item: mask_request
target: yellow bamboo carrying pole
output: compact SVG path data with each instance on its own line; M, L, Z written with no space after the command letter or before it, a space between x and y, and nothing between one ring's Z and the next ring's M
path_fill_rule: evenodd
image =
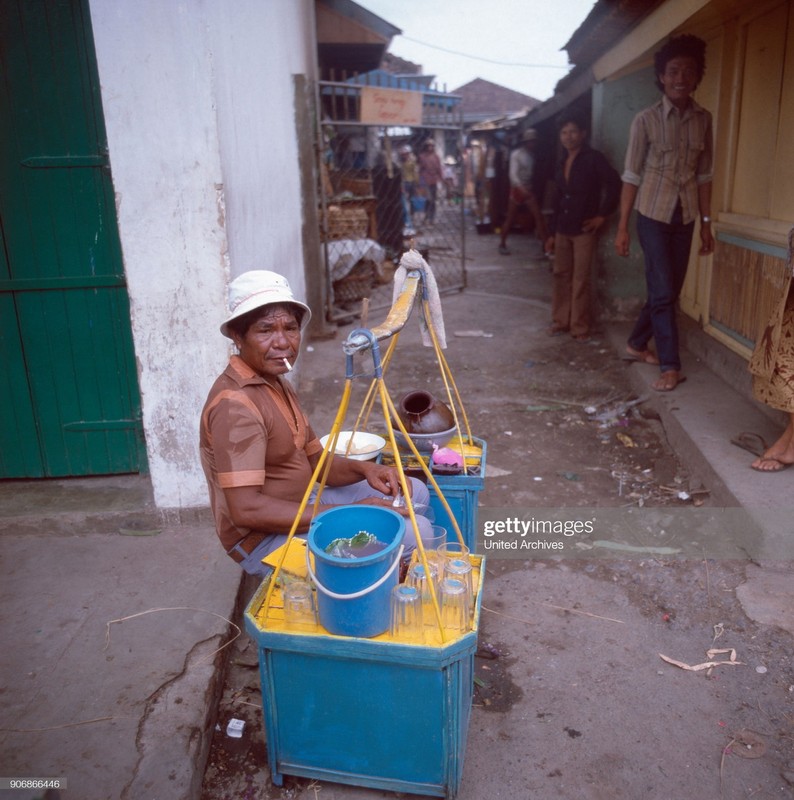
M438 338L429 313L427 300L422 303L425 310L425 316L428 321L428 327L433 343L436 356L440 366L451 410L462 442L462 437L456 413L456 407L460 407L465 425L468 443L473 445L473 439L466 411L453 376L439 343ZM454 392L455 400L453 400L450 390L450 383Z
M344 385L342 398L326 445L321 453L310 482L302 499L297 513L287 537L286 544L278 561L270 580L264 603L264 608L269 610L271 598L288 551L288 547L296 532L314 486L323 470L330 453L332 454L335 447L337 438L346 414L352 387L352 379L347 379ZM324 485L327 474L327 468L322 477L321 490Z
M394 423L400 431L409 449L435 491L451 522L459 543L465 547L464 538L458 522L435 477L406 430L386 387L383 375L393 356L399 335L413 309L419 288L423 287L421 309L437 360L449 405L453 415L465 473L466 465L464 438L458 413L459 408L469 446L473 445L473 438L463 402L440 344L430 311L425 271L421 269L411 269L406 276L402 288L383 323L371 329L360 328L352 331L344 345L347 361L347 372L341 400L330 432L287 538L286 543L272 575L264 601L264 608L269 610L271 598L288 551L288 546L295 534L314 487L318 483L318 490L314 508L316 514L336 449L337 441L349 406L352 387L354 354L366 350L371 350L374 364L373 375L361 408L356 418L346 453L350 448L356 431L367 424L375 402L379 399L409 519L415 535L418 557L429 576L430 570L425 549L420 533L405 471L396 441ZM429 588L442 642L446 641L436 589L431 580ZM378 341L390 339L386 353L381 361Z

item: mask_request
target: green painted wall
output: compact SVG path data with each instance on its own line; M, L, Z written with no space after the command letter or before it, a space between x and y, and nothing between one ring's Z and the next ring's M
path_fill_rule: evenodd
M655 85L652 67L648 67L623 77L595 85L592 94L592 110L593 118L592 145L604 153L618 172L622 174L631 121L637 112L657 101L661 95ZM602 237L597 285L598 298L602 313L606 318L617 319L633 317L645 300L644 265L634 226L634 214L630 225L631 239L631 254L627 259L617 256L614 249L614 241L618 218L617 212L611 220L609 228Z

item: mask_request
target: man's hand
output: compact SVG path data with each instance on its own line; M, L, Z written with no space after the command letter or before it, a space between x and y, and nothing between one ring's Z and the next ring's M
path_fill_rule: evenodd
M713 252L714 248L714 240L710 223L702 223L700 228L701 246L699 252L700 255L707 255Z
M615 248L618 255L624 257L628 257L630 250L630 239L628 230L630 217L632 208L637 195L638 187L630 183L624 181L621 188L620 207L620 212L615 243Z
M367 464L365 475L368 484L374 489L392 498L397 497L402 491L399 478L399 472L396 466L388 466L371 462L360 462ZM407 481L408 490L411 492L411 483Z
M616 235L615 242L615 248L618 255L624 257L628 257L630 250L630 238L627 230L621 231L619 230Z
M407 505L401 502L398 506L395 506L392 499L388 497L384 498L375 497L362 498L355 503L358 505L368 505L387 508L405 517L409 517L410 516Z
M596 232L601 228L605 221L605 217L601 216L597 216L590 218L583 221L582 228L583 232Z

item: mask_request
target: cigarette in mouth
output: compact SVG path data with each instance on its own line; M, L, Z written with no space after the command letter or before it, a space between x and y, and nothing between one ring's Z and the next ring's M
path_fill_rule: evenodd
M287 358L282 358L283 362L286 367L287 367L288 371L292 371L292 366Z

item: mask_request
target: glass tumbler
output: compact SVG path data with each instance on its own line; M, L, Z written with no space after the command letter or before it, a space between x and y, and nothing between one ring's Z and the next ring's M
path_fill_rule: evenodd
M392 589L390 600L390 635L401 642L412 643L423 643L424 639L422 597L414 586L399 584Z
M435 513L432 507L428 504L415 504L414 507L414 511L416 515L422 516L426 518L432 523L435 519Z
M441 581L440 590L441 623L445 632L455 635L465 633L469 627L469 605L466 587L461 580L454 578L446 578Z
M426 552L428 561L434 563L438 570L440 576L444 568L441 558L438 553L438 548L447 541L447 530L444 526L433 525L431 537L422 541Z
M463 559L468 561L470 552L468 547L455 540L444 543L437 548L438 554L443 563L451 559Z
M436 565L428 561L429 575L426 571L424 565L420 563L416 563L412 565L406 578L405 585L414 587L419 595L423 603L432 604L432 599L430 585L431 582L437 584L439 574Z
M472 604L474 591L473 584L473 573L472 566L468 558L448 558L444 565L443 577L459 580L465 584L469 608Z
M286 583L283 588L284 616L287 627L293 629L313 629L317 624L317 611L314 593L310 584L306 581L297 580Z

